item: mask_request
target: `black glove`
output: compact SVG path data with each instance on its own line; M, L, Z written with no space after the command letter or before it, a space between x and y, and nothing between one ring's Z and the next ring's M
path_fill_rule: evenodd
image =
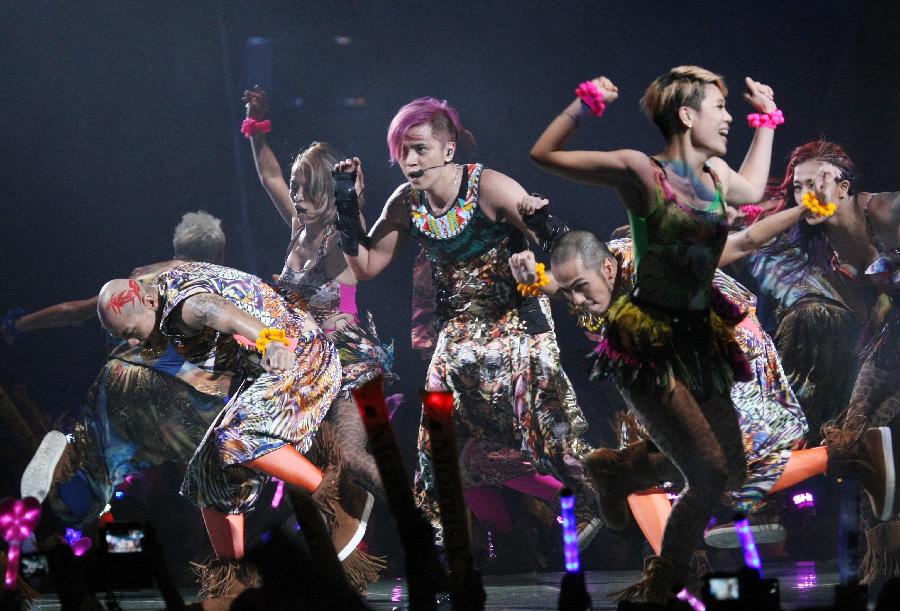
M335 203L337 211L336 226L339 232L341 249L346 255L357 256L359 244L367 245L367 236L361 225L359 209L358 198L355 188L356 172L346 172L332 171L334 186Z
M551 252L555 241L569 230L568 226L557 217L550 213L549 204L537 210L532 214L523 217L524 223L534 232L540 243L542 250L548 253Z

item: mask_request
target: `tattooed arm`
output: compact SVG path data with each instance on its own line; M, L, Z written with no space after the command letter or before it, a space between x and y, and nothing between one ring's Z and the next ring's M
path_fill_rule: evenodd
M260 320L241 310L220 295L209 293L201 293L185 300L180 309L180 326L193 331L199 331L208 326L220 332L232 335L239 334L250 339L256 339L265 326ZM279 342L269 342L261 365L266 371L275 372L290 369L295 361L294 354Z

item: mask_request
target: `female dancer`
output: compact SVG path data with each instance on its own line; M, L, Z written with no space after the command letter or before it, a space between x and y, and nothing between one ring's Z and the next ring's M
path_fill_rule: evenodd
M578 460L587 447L579 438L587 426L561 365L546 298L525 298L518 293L507 260L525 245L526 235L538 239L523 222L516 206L527 193L515 180L479 164L453 164L459 139L467 135L453 106L433 98L418 98L400 109L387 131L390 155L408 180L393 193L368 238L363 232L352 196L338 202L338 226L345 258L358 279L370 279L385 269L410 235L422 245L433 270L437 315L441 329L430 364L426 385L429 390L451 390L453 394L464 489L487 493L503 486L549 500L557 494L562 482L574 489L586 507L596 507L596 498ZM435 499L430 441L423 425L419 435L419 468L416 475L417 502L441 534ZM345 160L339 169L358 171L358 160Z
M836 203L836 214L825 219L810 219L789 234L780 252L794 256L781 275L789 281L812 267L834 270L842 281L838 283L842 291L858 298L853 307L860 321L868 319L859 372L853 385L848 407L839 416L835 425L825 429L825 445L843 449L859 444L861 434L869 427L889 424L900 412L900 307L896 304L900 296L900 192L871 193L857 191L853 162L839 145L825 141L813 141L796 148L792 153L783 184L783 206L800 206L804 197L813 194L821 202ZM864 580L900 574L900 554L889 535L896 522L867 529L868 551L862 567ZM876 518L883 520L894 517L895 513L887 510ZM886 445L890 445L890 430L886 428Z
M642 580L624 595L663 602L684 582L690 557L700 541L706 522L726 487L738 487L746 478L746 463L737 416L728 393L735 379L749 380L749 365L734 340L733 329L741 315L710 285L727 237L725 201L754 202L762 198L769 169L774 130L758 129L740 172L734 172L723 160L732 118L725 108L726 89L721 77L697 66L681 66L656 79L645 92L641 106L666 137L667 147L654 158L632 149L607 152L561 150L583 115L581 100L577 98L546 129L530 151L537 164L574 180L616 188L626 206L635 242L636 272L635 289L614 303L607 314L602 357L605 368L614 374L629 406L639 415L654 442L683 473L686 485L675 504L665 530L661 554L648 559ZM776 116L772 89L747 77L745 100L766 117ZM601 77L583 86L598 110L618 98L618 88L607 78Z
M754 380L734 384L730 393L737 412L748 460L748 479L729 495L734 507L748 514L758 510L767 496L819 474L842 475L849 471L859 474L871 498L876 515L884 511L884 502L893 502L888 475L894 469L890 452L885 455L880 429L869 430L850 455L826 446L796 450L806 431L806 420L782 369L775 346L756 318L756 297L722 271L716 271L713 282L729 300L748 314L735 329L737 341L753 367ZM649 451L644 432L632 427L624 450L597 449L585 461L597 485L604 514L612 527L625 525L626 500L653 549L659 554L670 505L664 493L647 493L662 481L680 482L681 476L663 456ZM614 240L605 244L589 231L571 231L558 240L551 255L554 286L574 304L580 326L596 331L610 303L633 289L635 272L632 240ZM804 208L792 208L744 231L757 233L753 241L766 242L766 238L784 232L780 217L789 222L798 220ZM725 524L706 531L706 542L717 547L739 546L733 525ZM534 256L528 251L515 255L510 265L522 275L534 268ZM719 265L732 263L740 253L727 245ZM753 530L758 543L779 533L771 529ZM729 243L742 241L742 232L729 236Z
M278 282L279 289L290 300L298 301L303 308L309 310L317 322L335 344L341 359L343 378L341 392L330 409L328 419L333 422L345 466L365 480L370 488L380 490L380 479L372 457L366 450L367 437L349 391L383 374L388 380L396 378L391 372L393 349L380 343L370 314L367 328L357 319L356 278L348 268L338 247L335 221L334 188L330 172L340 157L328 143L315 142L297 156L291 169L290 186L285 182L280 166L267 140L266 131L253 127L262 124L269 106L265 90L257 87L244 93L247 112L244 131L250 138L260 181L278 211L292 231L285 263ZM362 193L365 184L360 170L357 188Z

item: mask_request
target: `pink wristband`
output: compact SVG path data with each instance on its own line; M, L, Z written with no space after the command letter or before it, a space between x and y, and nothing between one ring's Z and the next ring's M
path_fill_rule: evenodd
M272 124L270 120L258 120L248 117L242 121L240 132L247 138L250 139L257 133L270 133Z
M599 117L604 114L606 107L602 93L593 81L585 81L578 86L575 91L576 95L584 102L595 116Z
M774 129L785 122L782 111L777 108L769 113L752 113L747 115L747 120L749 125L754 128L767 128Z

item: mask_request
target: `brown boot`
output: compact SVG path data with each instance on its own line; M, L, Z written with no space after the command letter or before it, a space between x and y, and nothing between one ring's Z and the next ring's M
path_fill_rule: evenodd
M614 594L617 600L665 604L674 598L677 591L683 588L687 573L687 567L676 568L668 559L660 556L650 556L645 559L643 574L640 581Z
M865 533L866 537L867 550L860 567L861 578L860 583L869 585L870 588L879 583L900 575L900 520L893 520L867 529Z
M654 475L649 461L648 442L642 441L617 451L606 448L596 449L585 457L584 463L594 482L598 493L601 512L606 523L610 528L621 529L626 526L629 513L627 505L627 498L629 494L657 486L659 482Z
M257 587L260 583L258 575L255 571L240 560L222 560L215 559L202 563L191 563L200 585L198 596L200 600L200 607L205 611L227 611L238 596L248 588Z
M849 473L856 473L869 498L875 516L882 521L890 520L894 513L896 479L891 430L887 427L878 427L859 432L845 429L831 429L826 431L825 443L828 453L828 475L839 476Z
M349 481L344 475L340 464L330 464L325 467L322 480L318 487L311 495L313 501L324 517L338 555L338 559L342 561L350 555L362 539L365 533L369 516L374 502L373 495Z

